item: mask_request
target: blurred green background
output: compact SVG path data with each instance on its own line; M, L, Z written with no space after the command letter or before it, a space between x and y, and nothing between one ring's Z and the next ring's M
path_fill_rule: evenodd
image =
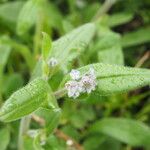
M20 88L28 82L34 69L36 63L39 59L41 54L42 31L48 33L53 41L59 38L79 26L92 21L96 22L96 32L92 41L85 50L79 57L72 61L53 77L50 83L54 91L57 89L66 72L69 72L73 68L77 68L92 63L99 62L136 67L150 68L150 0L69 0L0 0L0 105L15 91ZM99 132L95 128L96 132L91 132L90 127L101 119L107 117L126 118L139 121L145 123L148 127L150 124L150 93L148 86L124 94L114 95L107 97L101 97L93 93L87 98L76 100L63 99L59 100L59 104L62 109L62 116L57 131L47 139L44 149L49 150L74 150L78 149L93 150L150 150L150 147L143 146L144 141L139 144L136 140L122 132L122 129L126 129L128 122L121 121L124 126L118 134L121 137L127 137L127 140L114 136L116 126L112 124L112 128L106 128L107 131ZM5 124L0 121L0 150L17 150L17 142L19 125L19 121ZM39 128L40 126L35 120L31 124L31 128ZM73 139L75 144L73 146L66 142L66 139ZM27 138L25 146L32 145L31 140ZM134 133L135 126L132 130L134 137L139 136ZM25 148L27 150L34 149L30 146ZM113 122L106 121L106 125ZM118 127L119 129L120 122L117 123ZM110 129L110 133L106 132Z

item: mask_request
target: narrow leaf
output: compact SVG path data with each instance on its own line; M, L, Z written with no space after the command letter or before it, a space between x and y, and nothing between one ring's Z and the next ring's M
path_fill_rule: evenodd
M137 45L148 42L150 41L150 33L149 35L150 31L150 28L148 27L146 28L142 28L137 30L137 31L126 33L122 38L122 45L123 47L127 47Z
M48 58L51 48L52 44L52 42L48 34L44 32L42 33L43 35L42 48L42 53L44 61L45 60Z
M124 13L119 13L113 14L109 17L108 21L108 25L112 27L120 25L128 22L132 20L133 19L133 15L134 14L130 13L122 12Z

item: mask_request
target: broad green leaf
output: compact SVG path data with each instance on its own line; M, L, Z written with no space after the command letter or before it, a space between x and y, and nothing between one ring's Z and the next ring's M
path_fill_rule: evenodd
M7 100L6 101L0 110L0 120L4 122L9 122L20 118L28 114L29 114L34 111L42 105L46 103L47 103L48 94L49 90L49 86L46 81L40 78L34 80L27 85L10 96L11 97Z
M68 62L71 61L79 55L87 46L91 40L95 32L95 25L91 23L88 23L72 31L54 42L53 41L52 48L52 49L50 57L54 57L58 59L58 62L61 67L67 66Z
M124 47L128 47L141 44L145 43L150 41L150 33L149 35L150 31L150 27L146 27L148 28L141 28L135 31L124 34L123 38L122 36L122 39L121 43L122 41L122 46Z
M42 34L43 34L42 48L42 52L43 58L45 61L48 57L51 49L52 42L48 34L43 32Z
M41 1L42 0L28 0L24 5L20 13L18 18L17 29L18 34L23 34L27 32L34 24L36 22L37 16L39 5Z
M145 146L149 145L150 146L149 140L150 138L150 128L144 124L140 122L128 119L122 118L106 118L99 121L98 121L91 126L89 130L90 133L97 132L103 133L110 136L115 138L118 139L118 140L133 146Z
M1 138L0 143L0 149L2 150L6 150L9 143L10 138L10 134L8 129L6 128L2 128L0 131L0 140Z
M98 94L101 95L108 95L113 94L119 92L125 92L131 90L136 89L143 86L148 85L150 84L150 70L148 69L141 69L128 67L113 65L105 64L101 63L98 63L94 64L88 65L79 69L81 72L83 74L88 71L90 67L92 67L94 68L97 79L97 88L96 92L100 93ZM64 81L65 81L71 78L70 77L69 74ZM63 81L62 86L64 83Z
M111 27L117 26L128 22L132 20L133 18L133 14L131 13L126 13L122 12L124 13L118 13L110 15L108 19L108 25Z

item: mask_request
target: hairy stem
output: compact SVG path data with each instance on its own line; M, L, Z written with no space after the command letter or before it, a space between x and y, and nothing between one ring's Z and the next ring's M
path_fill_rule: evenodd
M29 128L31 119L31 116L29 115L27 116L26 116L21 119L19 131L18 144L18 150L24 150L24 139L23 141L24 136L27 132Z

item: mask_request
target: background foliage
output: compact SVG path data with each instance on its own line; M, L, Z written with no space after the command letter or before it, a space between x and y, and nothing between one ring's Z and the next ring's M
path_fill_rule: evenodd
M150 0L144 0L78 0L0 0L0 105L3 106L0 112L0 150L17 150L18 140L20 144L18 149L33 150L84 150L150 150L150 95L148 83L150 83L150 71L147 69L134 69L124 68L123 66L150 68L150 10ZM89 95L83 95L75 100L71 99L66 96L60 98L57 92L63 86L65 81L69 78L67 74L72 69L81 67L80 71L83 72L89 67L82 67L94 63L99 63L94 65L97 77L99 81L97 90ZM46 64L41 61L42 56L45 63L50 56L56 57L60 65L48 72ZM41 78L42 72L51 74L48 83ZM30 119L30 130L19 133L20 128L24 125L27 126ZM27 120L21 121L17 119L29 114L31 114ZM22 136L24 144L20 141ZM121 91L126 91L123 93L116 93ZM113 76L118 76L114 80ZM29 82L28 86L24 86Z

